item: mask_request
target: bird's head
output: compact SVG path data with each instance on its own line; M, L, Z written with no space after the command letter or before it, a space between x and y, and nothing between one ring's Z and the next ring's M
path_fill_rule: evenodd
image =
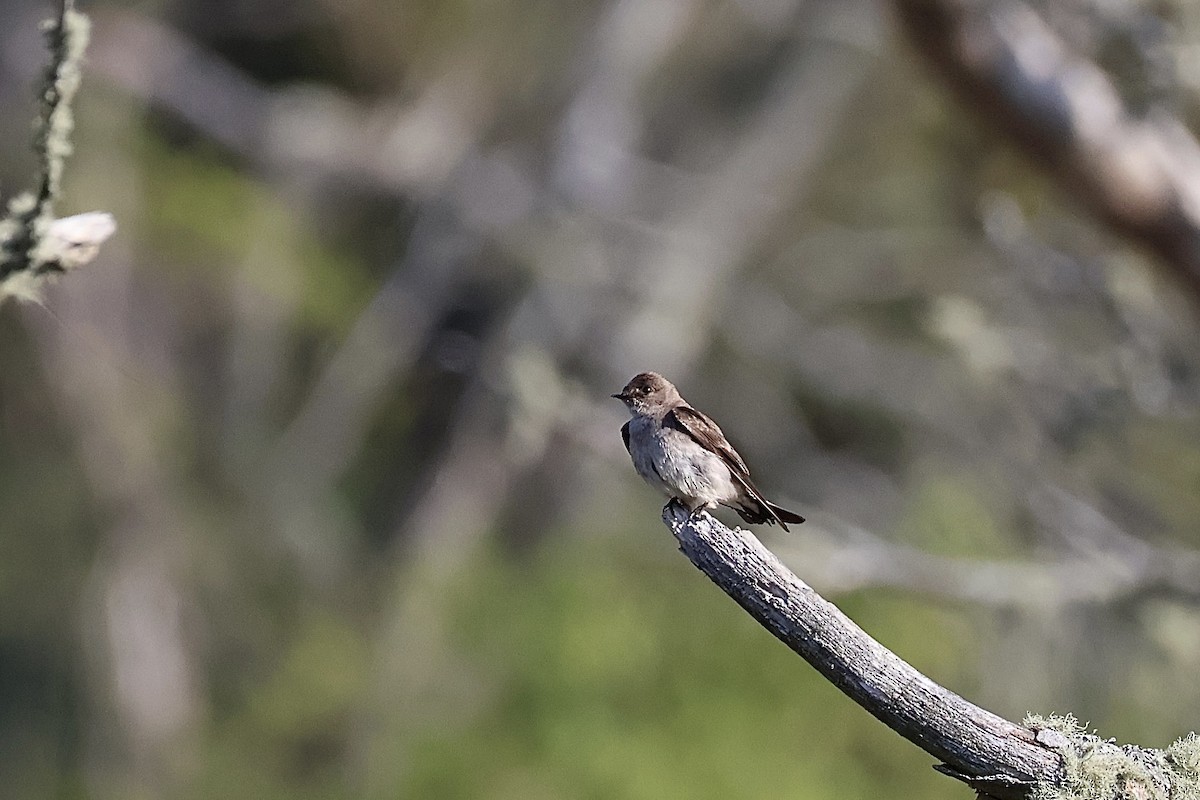
M672 405L680 401L680 395L674 386L659 374L652 372L643 372L632 378L620 392L611 396L624 402L632 413L649 414L664 406Z

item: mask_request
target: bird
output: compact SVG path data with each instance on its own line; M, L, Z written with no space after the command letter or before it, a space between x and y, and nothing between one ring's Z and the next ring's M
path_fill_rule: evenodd
M692 514L721 505L732 508L749 524L778 524L787 532L787 523L803 523L806 518L768 501L754 484L744 461L712 419L689 405L671 382L655 372L642 372L632 378L620 392L610 396L625 403L632 417L621 427L622 439L637 472L648 484L668 497L670 502L679 502Z

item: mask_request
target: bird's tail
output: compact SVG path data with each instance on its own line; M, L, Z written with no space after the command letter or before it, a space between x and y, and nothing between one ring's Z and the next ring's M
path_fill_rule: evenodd
M766 501L759 501L756 497L753 502L745 505L732 506L742 518L749 524L773 524L778 523L785 531L789 530L786 523L798 524L805 522L805 517Z
M805 523L805 517L768 502L767 505L769 508L782 523L785 522L796 524Z

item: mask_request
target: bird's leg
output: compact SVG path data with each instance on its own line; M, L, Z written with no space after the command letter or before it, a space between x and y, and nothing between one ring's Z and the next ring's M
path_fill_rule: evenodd
M689 522L694 521L696 518L705 513L710 504L702 503L693 508L681 500L681 504L687 509Z
M708 506L706 503L693 508L685 501L678 497L671 497L664 508L664 514L669 510L672 516L677 516L681 512L686 513L686 522L690 523L694 521L707 510Z

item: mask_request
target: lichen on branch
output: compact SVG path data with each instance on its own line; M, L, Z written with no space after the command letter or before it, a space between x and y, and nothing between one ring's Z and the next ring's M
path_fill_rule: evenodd
M40 106L33 146L39 162L38 184L36 190L22 193L8 201L6 214L0 221L0 301L9 296L36 299L40 287L47 279L90 261L115 229L113 218L104 212L93 212L59 220L55 216L55 204L60 195L66 159L72 152L71 135L74 125L71 106L81 81L83 57L90 33L90 22L87 16L75 10L73 0L62 0L59 16L46 22L44 30L51 57L40 91Z
M1033 800L1200 800L1200 738L1192 732L1164 750L1118 744L1090 733L1072 715L1052 716L1028 715L1023 724L1036 732L1039 742L1060 752L1063 759L1063 772L1057 781L1040 783L1032 793Z

